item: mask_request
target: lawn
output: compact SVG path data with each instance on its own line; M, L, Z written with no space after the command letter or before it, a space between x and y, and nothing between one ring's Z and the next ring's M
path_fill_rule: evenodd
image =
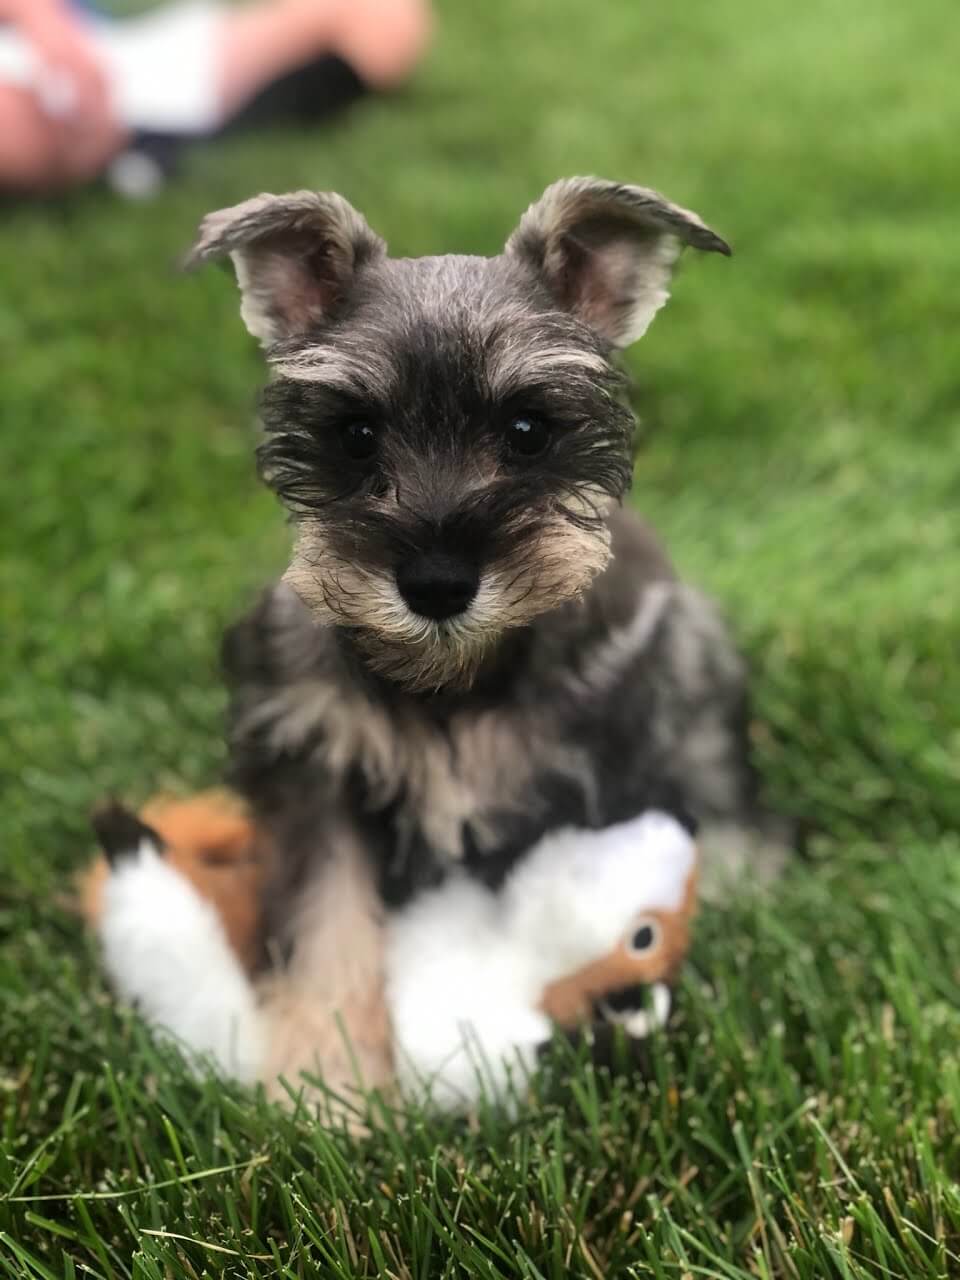
M19 1277L378 1276L410 1277L781 1277L798 1280L960 1276L960 624L960 292L957 274L960 121L955 0L696 0L670 5L610 0L587 11L573 0L445 0L436 47L414 86L320 134L261 136L195 153L181 181L146 206L91 192L54 206L0 210L1 781L3 796L0 982L0 1269ZM757 755L770 801L814 830L809 851L768 901L744 893L702 915L675 1026L642 1080L604 1073L560 1053L535 1087L540 1101L518 1123L485 1112L467 1126L423 1116L387 1117L375 1140L360 1143L236 1089L194 1080L104 989L94 949L62 905L71 872L88 856L87 810L98 797L209 783L222 763L216 651L220 628L284 562L287 531L251 469L257 354L240 326L233 288L219 271L183 280L171 268L202 213L261 189L339 188L400 252L495 251L527 202L556 176L583 171L652 184L704 215L736 248L733 260L690 260L653 332L629 358L646 432L634 500L660 527L685 572L721 598L755 669Z

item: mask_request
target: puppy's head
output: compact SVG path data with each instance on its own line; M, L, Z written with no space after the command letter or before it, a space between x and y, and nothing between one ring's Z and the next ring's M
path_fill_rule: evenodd
M262 473L296 518L297 545L287 578L319 620L347 628L371 667L411 689L468 684L502 634L581 594L609 557L607 517L630 483L633 417L620 398L620 379L610 358L642 334L665 299L672 266L684 244L728 254L727 246L695 216L648 190L591 179L555 183L524 215L500 256L391 259L384 243L342 197L328 192L262 196L205 218L191 264L229 255L235 264L245 323L264 346L272 377L263 397L264 442L258 452Z

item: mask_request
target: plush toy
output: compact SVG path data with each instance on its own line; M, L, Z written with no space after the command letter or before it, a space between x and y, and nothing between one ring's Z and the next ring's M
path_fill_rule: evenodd
M395 1073L404 1092L425 1093L446 1110L470 1106L481 1093L500 1098L512 1077L529 1069L554 1026L572 1028L601 1016L640 1038L666 1022L670 1007L669 983L685 956L696 895L697 859L694 840L676 820L657 811L599 831L560 830L544 837L514 869L497 892L459 870L390 916L387 932L385 996L392 1027ZM233 799L215 794L186 801L154 802L140 817L114 806L95 822L112 865L102 858L86 875L83 910L100 931L110 975L123 993L137 1000L147 1018L196 1050L212 1053L222 1071L255 1080L266 1054L252 977L259 946L259 896L271 853ZM163 922L177 917L176 943Z
M622 1023L629 1034L641 1037L665 1022L671 1004L668 985L686 951L695 891L695 845L683 827L665 814L652 812L597 832L560 830L542 839L495 894L461 872L419 898L390 923L387 952L387 998L394 1031L399 1079L411 1088L426 1082L436 1100L451 1107L473 1099L482 1084L492 1097L502 1093L512 1067L531 1068L538 1048L551 1037L551 1022L567 1028L591 1020L596 1012ZM645 1010L643 987L651 988L652 1009Z

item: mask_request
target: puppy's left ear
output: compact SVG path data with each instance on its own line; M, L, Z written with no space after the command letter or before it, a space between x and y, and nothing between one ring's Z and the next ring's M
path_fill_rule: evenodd
M643 335L657 311L666 302L673 267L684 245L729 256L731 248L693 213L674 205L653 190L591 178L571 178L554 183L526 212L506 245L506 253L524 261L540 275L558 304L578 316L613 347L624 347Z
M370 228L362 216L338 193L302 191L282 196L263 194L232 207L209 214L202 222L197 240L183 264L187 269L230 255L242 296L241 313L248 329L265 347L303 333L324 320L352 287L356 273L364 263L385 255L387 245Z

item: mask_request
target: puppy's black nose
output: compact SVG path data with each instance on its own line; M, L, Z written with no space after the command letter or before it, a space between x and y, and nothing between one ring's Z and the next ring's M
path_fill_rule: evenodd
M396 573L398 589L411 610L418 615L436 620L452 617L465 611L475 597L479 583L479 572L476 566L459 556L444 552L426 552L412 557L399 566Z

